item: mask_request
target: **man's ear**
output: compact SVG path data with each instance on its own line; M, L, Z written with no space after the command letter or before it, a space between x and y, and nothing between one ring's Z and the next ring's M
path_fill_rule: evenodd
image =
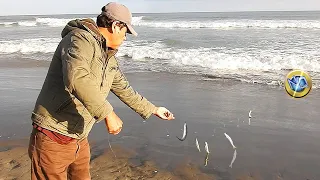
M120 31L120 27L118 26L117 25L118 22L116 21L115 20L112 24L112 33L119 33Z

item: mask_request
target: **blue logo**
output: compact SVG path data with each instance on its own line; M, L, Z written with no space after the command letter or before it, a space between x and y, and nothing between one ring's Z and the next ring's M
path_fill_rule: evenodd
M308 83L306 78L303 76L299 76L293 75L291 79L287 79L289 85L291 90L295 91L296 92L301 92L306 88L308 87Z

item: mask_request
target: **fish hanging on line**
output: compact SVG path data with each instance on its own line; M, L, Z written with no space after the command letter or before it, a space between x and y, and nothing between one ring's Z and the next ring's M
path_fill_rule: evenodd
M207 153L210 153L208 146L208 144L209 143L205 142L205 149Z
M196 144L196 146L199 152L201 152L198 140L196 139L198 138L195 138Z
M177 137L180 141L184 141L186 139L187 135L187 125L185 121L184 126L183 135L181 139L178 137Z
M205 162L204 161L204 166L207 166L208 165L209 157L209 153L206 153Z
M236 160L237 152L235 148L232 160L229 166L231 169L234 162Z
M167 133L167 137L171 136L170 135L168 129L166 128Z
M229 141L233 148L234 149L236 149L236 146L234 144L232 139L228 134L224 133L224 134Z
M252 111L250 110L248 115L249 117L248 124L251 125L251 121L252 115L251 116Z

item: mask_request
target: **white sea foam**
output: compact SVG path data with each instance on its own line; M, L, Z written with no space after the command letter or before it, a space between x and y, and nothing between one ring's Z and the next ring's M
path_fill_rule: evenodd
M54 52L60 40L60 38L36 38L34 39L26 39L18 40L4 41L0 41L0 54L23 53L22 54L42 53L47 53Z
M18 25L21 26L36 26L37 24L37 22L33 21L22 21L18 22Z
M31 26L44 26L57 27L61 27L65 26L68 22L74 19L84 19L82 18L78 18L74 17L76 18L35 18L35 20L31 20L25 21L25 20L14 22L0 22L0 25L2 25L6 27L10 27L14 25L30 27ZM142 20L143 16L139 16L137 17L133 17L132 22L134 23L138 23ZM95 21L96 19L96 17L88 17Z
M223 20L201 21L148 21L141 19L141 20L133 23L133 25L138 26L144 26L162 28L176 28L189 29L187 28L194 29L202 28L217 29L226 29L243 28L266 29L289 28L315 29L320 29L320 20L257 20L243 19L239 20L233 19Z
M136 17L132 17L132 24L135 24L141 22L143 20L144 16L138 16Z
M73 19L66 19L50 18L36 18L36 22L39 24L43 26L44 24L45 26L58 27L65 26L68 22L72 20Z
M239 28L267 29L290 28L313 29L320 29L320 20L263 20L241 19L215 20L205 21L161 21L145 20L143 16L133 17L132 22L133 26L143 26L161 28L171 28L194 29L202 28L217 29L230 29ZM73 19L78 19L76 18L35 18L35 20L24 21L12 22L0 22L0 25L11 26L16 24L20 26L47 26L58 27L65 26L67 22ZM91 17L94 21L97 17Z
M308 53L305 49L289 49L285 52L272 49L261 49L249 50L245 48L230 49L222 48L209 48L187 49L179 49L168 47L164 44L160 42L156 42L143 45L144 43L140 42L136 44L128 41L120 50L118 55L131 57L135 60L141 60L146 58L155 59L163 59L168 60L173 65L184 67L195 67L220 70L260 70L267 71L271 70L294 69L298 68L299 69L317 72L320 72L320 60L319 62L320 52L311 49Z
M17 24L17 22L0 22L0 26L10 27L15 24Z
M218 70L242 70L265 71L289 69L299 69L316 72L320 72L320 53L316 48L310 50L302 48L291 48L276 50L274 48L258 49L238 48L232 49L228 49L224 47L188 49L180 48L173 48L160 41L150 43L147 41L128 41L121 47L117 55L130 57L134 60L141 60L152 59L165 60L173 66L181 67L181 69L188 68L192 68ZM20 53L24 54L43 53L53 53L58 45L60 38L37 38L33 39L29 39L6 41L0 41L0 54L5 54Z

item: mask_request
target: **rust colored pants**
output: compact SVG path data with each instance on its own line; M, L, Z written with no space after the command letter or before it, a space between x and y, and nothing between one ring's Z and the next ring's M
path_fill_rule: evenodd
M81 141L76 140L72 141L68 144L64 145L58 143L52 140L44 134L33 128L30 138L28 153L31 160L31 180L68 180L66 179L75 180L90 180L90 147L87 138Z

